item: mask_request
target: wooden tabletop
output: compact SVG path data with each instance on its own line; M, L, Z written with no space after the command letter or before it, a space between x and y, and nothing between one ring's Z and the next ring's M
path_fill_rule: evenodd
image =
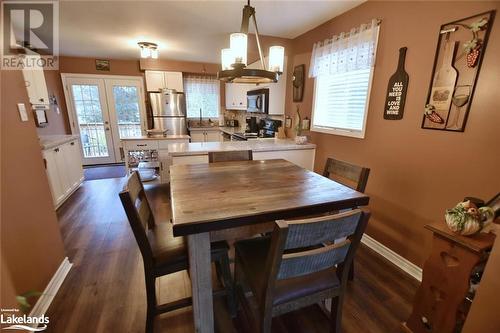
M367 205L370 197L285 160L274 160L231 162L172 166L170 171L173 230L175 236L194 234L287 218Z

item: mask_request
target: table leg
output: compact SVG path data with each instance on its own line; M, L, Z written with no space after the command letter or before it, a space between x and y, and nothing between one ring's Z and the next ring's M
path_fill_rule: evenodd
M190 273L192 288L193 312L195 328L195 332L200 333L210 333L214 332L213 304L212 293L210 242L210 233L201 233L187 236L188 242Z

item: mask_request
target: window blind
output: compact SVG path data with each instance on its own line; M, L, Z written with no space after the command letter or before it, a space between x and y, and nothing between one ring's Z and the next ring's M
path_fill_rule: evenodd
M184 89L186 97L187 117L190 118L198 118L200 115L200 108L203 118L210 118L214 119L219 117L220 93L219 89L220 85L220 81L218 81L216 77L209 76L189 75L184 76Z
M315 96L313 122L313 129L333 129L358 132L362 132L365 120L366 113L365 111L371 75L371 68L340 73L330 74L321 74L316 77Z

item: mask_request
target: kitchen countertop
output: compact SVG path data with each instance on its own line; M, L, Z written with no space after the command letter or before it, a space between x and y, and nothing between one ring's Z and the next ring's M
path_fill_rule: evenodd
M240 127L236 127L216 126L206 126L204 127L189 127L189 131L195 131L218 130L228 134L231 134L244 131Z
M186 139L190 139L190 135L168 135L166 136L160 135L156 136L142 136L134 137L122 138L119 140L123 141L142 140L167 140Z
M172 156L204 155L211 151L224 151L247 150L251 150L255 152L294 150L315 149L317 145L309 143L301 145L296 144L293 139L274 139L239 141L213 142L200 142L185 144L187 143L176 143L168 145L168 153Z
M39 142L42 149L50 149L61 145L79 138L79 135L40 135L39 138Z

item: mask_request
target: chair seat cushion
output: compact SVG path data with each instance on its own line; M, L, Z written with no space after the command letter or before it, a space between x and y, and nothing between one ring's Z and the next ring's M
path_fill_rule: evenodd
M188 267L188 256L187 241L185 237L174 237L173 232L172 225L169 221L156 224L154 229L148 230L148 238L155 263L155 268L161 272L165 270L170 271L175 271L189 268ZM225 241L211 242L211 255L214 260L217 256L226 253L229 249L229 244Z
M261 237L240 241L235 243L236 254L238 262L242 265L242 269L245 275L245 279L256 294L257 299L263 297L268 277L264 269L268 255L271 255L270 250L270 237ZM305 296L314 294L325 290L339 287L340 283L334 268L324 270L303 276L287 279L277 280L275 285L273 305L279 305Z

